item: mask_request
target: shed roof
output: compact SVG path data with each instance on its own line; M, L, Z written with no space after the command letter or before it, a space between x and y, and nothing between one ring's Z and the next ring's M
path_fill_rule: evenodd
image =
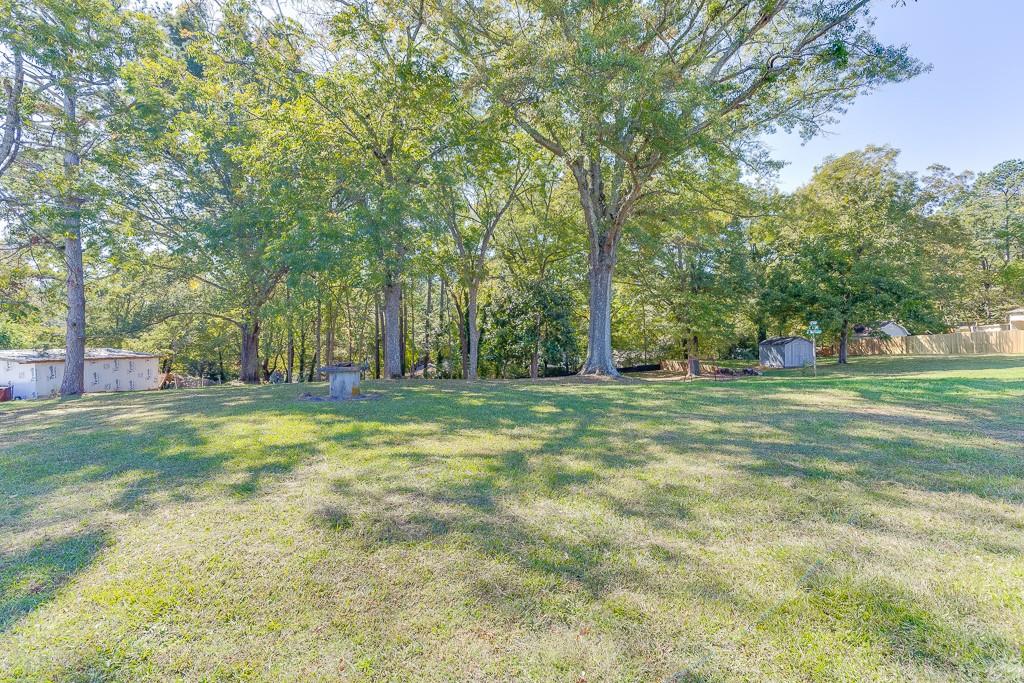
M784 345L794 341L804 341L810 343L810 340L799 336L779 336L766 339L759 344L762 345Z
M63 362L65 357L65 349L15 349L13 350L0 350L0 360L22 363ZM86 348L85 355L86 360L134 359L159 358L157 354L120 349L108 348Z

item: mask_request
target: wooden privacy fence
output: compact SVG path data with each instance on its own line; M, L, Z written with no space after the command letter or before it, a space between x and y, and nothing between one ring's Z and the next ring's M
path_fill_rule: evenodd
M871 338L850 340L848 351L850 355L862 356L871 355L940 355L1009 354L1024 353L1024 330L1003 330L1005 331L973 332L927 335L920 335L879 339Z

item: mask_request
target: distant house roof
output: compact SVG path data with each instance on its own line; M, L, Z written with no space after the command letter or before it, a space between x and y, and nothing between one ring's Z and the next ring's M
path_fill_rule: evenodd
M1019 307L1017 308L1012 309L1007 313L1010 315L1020 314L1024 314L1024 307Z
M0 360L22 363L63 362L65 357L65 349L16 349L14 350L0 350ZM110 348L87 348L85 354L86 360L127 359L134 359L157 358L157 354Z
M802 341L810 343L810 340L799 336L780 336L766 339L759 344L764 345L783 345L795 341Z
M853 327L855 336L873 336L879 331L888 326L894 326L904 333L909 334L909 330L902 324L892 320L887 320L871 324L858 324Z

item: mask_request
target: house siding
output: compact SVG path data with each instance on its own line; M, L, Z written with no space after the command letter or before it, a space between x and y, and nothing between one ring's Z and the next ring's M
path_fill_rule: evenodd
M84 389L86 393L159 389L159 358L149 358L87 359L85 363L85 378ZM24 363L0 360L0 385L12 384L14 388L14 398L26 399L57 396L63 379L64 365L63 359L50 362Z

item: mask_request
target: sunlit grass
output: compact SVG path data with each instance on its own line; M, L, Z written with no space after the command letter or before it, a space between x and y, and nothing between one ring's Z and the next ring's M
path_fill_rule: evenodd
M289 386L90 396L69 403L37 402L0 406L0 680L471 680L644 681L1023 680L1024 671L1024 357L859 359L847 369L824 362L816 379L795 371L727 382L415 382L370 386L382 399L348 404L297 402L306 387Z

